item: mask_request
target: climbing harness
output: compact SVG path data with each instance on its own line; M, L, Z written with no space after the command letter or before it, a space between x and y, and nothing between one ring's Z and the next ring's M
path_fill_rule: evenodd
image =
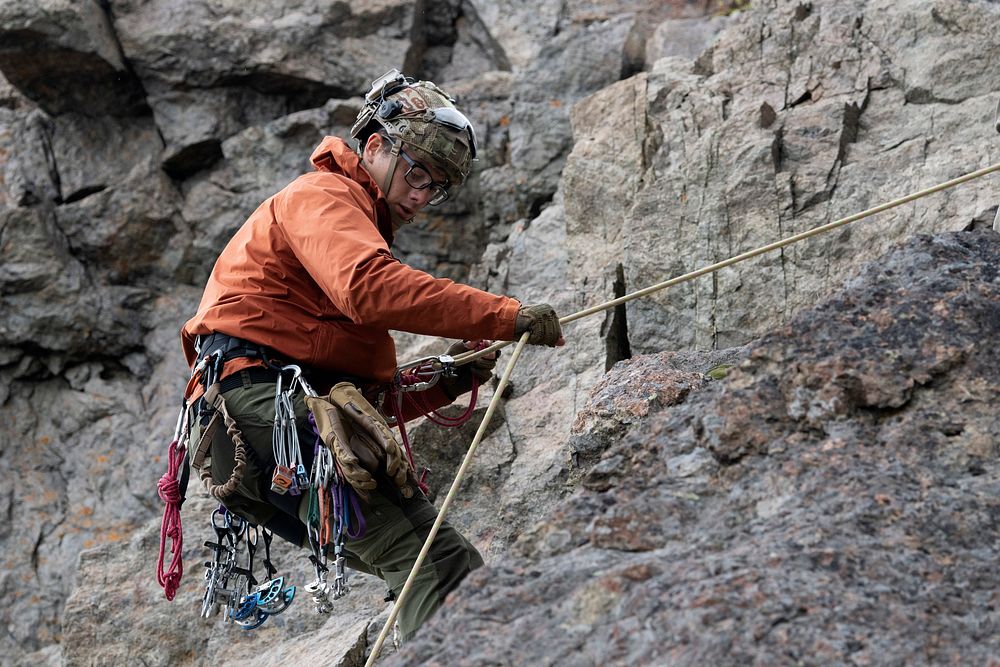
M454 356L453 362L456 366L465 364L514 343L515 347L484 416L446 497L402 588L364 666L373 666L389 633L394 625L400 609L407 599L417 574L423 565L452 501L465 477L468 468L499 402L514 367L531 333L526 331L518 341L506 341L495 343L481 350L475 350ZM765 253L829 231L1000 170L1000 163L991 165L869 209L727 259L559 319L561 325L610 309L627 302L719 270ZM1000 133L1000 104L998 104L996 128ZM408 368L413 364L404 364L401 368Z
M211 515L211 525L217 537L204 543L212 552L212 561L206 562L205 585L201 614L205 619L224 609L224 619L246 629L258 628L268 617L284 612L295 598L295 586L285 586L270 558L271 531L246 521L226 508L224 502L242 481L248 457L253 456L221 396L220 383L225 357L221 349L204 356L192 370L192 378L199 378L205 392L198 400L183 403L168 451L168 469L157 486L164 505L157 577L169 601L174 598L183 572L180 512L183 485L178 480L179 471L187 472L187 444L194 419L204 427L191 464L198 470L208 493L223 502ZM272 443L278 471L272 480L288 481L275 490L293 495L309 493L310 512L307 530L318 580L305 587L320 612L331 611L329 595L336 599L347 593L344 547L347 537L356 538L364 534L364 520L356 495L337 470L333 456L317 435L311 476L305 469L295 420L294 399L298 391L309 397L318 396L296 365L282 366L264 359L276 375L275 416ZM208 456L213 432L221 419L234 446L234 469L226 483L213 484ZM260 538L264 540L266 579L260 584L254 573L254 562ZM332 586L326 583L326 553L333 548L335 577ZM164 551L169 538L173 557L169 566L164 568Z

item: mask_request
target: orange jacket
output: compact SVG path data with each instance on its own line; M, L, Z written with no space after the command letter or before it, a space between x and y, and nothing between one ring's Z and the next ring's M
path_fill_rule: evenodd
M301 176L265 202L253 213L223 250L210 276L197 313L182 328L182 345L189 365L195 362L194 337L217 331L265 346L293 361L324 371L351 375L381 383L392 380L397 362L390 329L462 339L513 339L519 301L429 275L399 262L389 251L393 236L388 207L379 189L362 166L358 157L342 140L327 136L311 155L316 171Z

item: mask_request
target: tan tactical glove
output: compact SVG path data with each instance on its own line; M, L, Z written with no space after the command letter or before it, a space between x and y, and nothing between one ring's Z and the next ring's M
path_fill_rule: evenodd
M370 491L377 487L377 477L384 476L392 480L406 499L412 497L418 483L404 451L378 412L352 383L342 382L335 385L327 396L319 397L307 396L305 400L315 419L321 438L334 455L344 476L362 499L368 501Z
M457 375L450 377L443 377L441 381L446 394L453 400L472 389L472 377L478 378L480 384L485 384L491 380L500 352L496 351L489 355L477 359L471 363L456 367ZM481 342L488 345L489 341L458 341L450 346L447 351L448 355L453 357L477 348Z
M515 327L515 336L518 338L527 331L531 332L527 343L554 347L564 343L558 316L550 304L536 304L521 307L517 315Z

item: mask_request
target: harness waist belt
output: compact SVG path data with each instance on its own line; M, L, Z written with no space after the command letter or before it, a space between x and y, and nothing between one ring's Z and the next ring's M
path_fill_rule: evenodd
M246 357L258 359L269 362L272 355L269 349L251 342L221 333L213 333L196 338L196 354L201 358L221 351L224 362L239 357Z
M276 383L278 376L278 372L269 368L253 367L248 369L244 369L219 381L219 393L223 394L233 389L239 388L245 384Z
M303 376L313 387L316 391L323 393L339 381L349 381L364 387L363 380L343 374L318 371L313 367L283 358L281 354L261 345L222 333L214 333L198 336L196 340L196 352L198 357L202 358L221 351L223 362L242 357L262 360L270 368L253 367L227 377L220 382L220 394L243 385L244 379L243 373L248 371L250 384L277 382L278 370L281 364L293 363L301 368Z

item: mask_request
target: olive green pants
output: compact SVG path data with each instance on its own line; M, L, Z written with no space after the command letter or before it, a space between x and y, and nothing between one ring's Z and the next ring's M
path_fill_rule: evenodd
M275 463L272 446L275 383L250 384L246 374L244 385L223 394L228 411L238 424L245 441L252 449L243 481L235 493L224 501L226 508L254 523L267 527L283 538L301 547L308 546L305 527L306 495L295 496L276 494L269 489ZM361 503L367 530L359 539L348 539L345 554L347 565L353 569L379 576L398 597L437 515L436 508L419 492L409 499L402 498L390 483L380 484L379 488L371 493L370 501ZM441 527L398 616L398 621L403 640L408 639L437 609L445 598L469 572L483 564L480 553L446 521ZM233 445L223 425L214 435L211 448L211 471L216 484L229 478L234 464ZM308 410L299 394L294 401L298 430L306 468L311 466L316 436L308 421Z

